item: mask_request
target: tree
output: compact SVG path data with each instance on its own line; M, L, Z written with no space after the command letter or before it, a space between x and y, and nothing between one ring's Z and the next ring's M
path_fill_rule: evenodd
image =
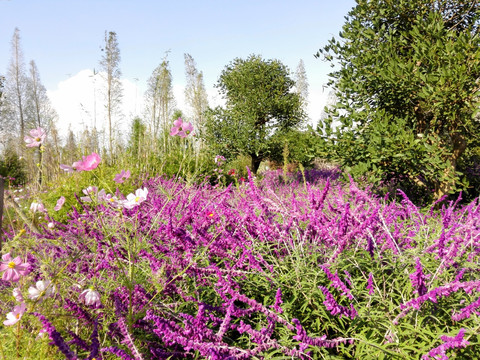
M156 141L161 131L164 152L167 152L168 138L170 119L175 107L175 101L173 93L172 80L172 76L167 58L168 53L158 67L156 67L148 81L148 87L145 96L147 107L147 114L150 118L153 136Z
M395 1L373 0L357 0L357 5L349 13L340 35L341 40L332 39L316 55L339 65L339 70L332 72L330 84L336 89L338 103L333 114L337 116L341 123L337 128L334 136L329 138L334 144L331 151L353 172L359 174L371 174L375 181L390 181L392 176L409 186L417 186L429 193L432 188L437 199L463 186L457 167L466 149L475 144L480 128L480 123L473 118L479 104L480 54L480 38L479 34L480 6L479 1L463 0L399 0Z
M217 107L211 114L207 122L207 139L223 156L249 155L252 160L251 168L255 174L262 160L268 158L270 150L269 142L276 133L297 127L301 124L305 117L301 107L301 100L299 95L293 91L295 83L291 78L287 67L277 60L263 60L260 56L252 55L246 59L235 58L222 72L217 84L218 89L226 101L226 108Z
M107 32L106 30L104 48L102 48L103 54L100 64L101 70L106 81L105 96L105 102L107 123L109 150L111 157L113 154L113 132L115 124L114 121L115 116L121 115L121 111L120 106L122 102L123 92L122 82L120 81L121 73L119 66L120 60L120 51L118 45L117 36L115 32Z
M303 60L301 59L298 64L295 73L295 89L301 98L303 111L305 111L308 104L308 97L309 93L308 88L308 82L305 68Z
M52 107L45 88L41 82L38 70L34 61L30 61L29 76L27 79L25 106L26 123L31 129L41 127L48 132L57 116L56 112ZM43 164L42 159L42 151L38 148L35 149L35 164L39 164L38 182L41 186L42 183L42 168Z
M48 131L52 123L58 115L52 106L47 94L46 88L44 86L41 82L37 67L33 59L30 63L29 76L27 80L26 103L26 108L28 123L31 127L41 127Z
M193 122L197 133L201 133L203 130L205 119L205 114L209 107L207 93L204 84L203 77L203 73L198 71L196 67L196 64L193 58L190 54L184 54L185 62L185 69L187 82L185 90L185 97L187 105L189 105L193 113Z
M12 54L6 77L5 92L6 109L3 111L9 115L2 118L2 127L9 128L12 133L18 128L19 133L15 134L22 142L25 135L26 119L25 109L26 93L26 79L25 64L23 58L23 54L20 42L20 32L18 28L15 28L11 43ZM24 147L20 147L21 152Z

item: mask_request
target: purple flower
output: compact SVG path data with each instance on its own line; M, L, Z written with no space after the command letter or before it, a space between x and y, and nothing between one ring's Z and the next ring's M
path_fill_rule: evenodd
M426 294L428 290L426 286L425 281L427 278L427 276L423 274L422 264L421 263L419 258L417 256L416 261L416 270L414 273L410 274L410 279L415 292L420 296Z
M463 339L465 333L465 329L461 328L458 334L454 337L450 337L444 335L440 337L444 343L437 347L429 351L428 354L422 356L422 360L430 360L430 358L438 360L448 360L448 356L446 354L447 349L460 348L465 348L469 343L468 341Z
M367 287L366 287L369 291L369 295L373 295L374 293L374 289L373 274L370 272L367 283Z
M126 179L130 178L131 174L129 170L125 171L126 170L121 170L121 172L115 175L114 179L113 180L118 183L123 183Z

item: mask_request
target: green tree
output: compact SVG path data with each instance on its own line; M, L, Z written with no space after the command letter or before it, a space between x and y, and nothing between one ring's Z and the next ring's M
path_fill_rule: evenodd
M150 127L155 143L161 134L164 154L168 152L169 131L171 124L171 117L175 108L175 100L173 92L172 74L169 66L169 62L167 59L168 53L167 51L163 60L154 70L148 81L147 88L145 95L145 99L147 115L150 119Z
M123 95L123 86L121 82L121 71L119 67L121 57L116 33L111 31L109 32L105 31L104 47L102 49L103 55L100 64L101 70L105 80L105 100L106 116L108 136L108 141L109 155L113 157L114 128L116 127L115 118L121 116L121 107Z
M226 108L217 107L210 115L206 123L207 140L215 149L219 153L225 156L248 155L252 158L251 169L255 174L261 161L268 158L271 148L270 141L276 133L297 127L301 124L305 117L302 110L300 97L294 90L295 82L291 78L287 67L277 60L263 60L260 56L252 55L246 59L237 58L223 70L217 84L219 90L226 102Z
M399 176L407 183L433 192L436 199L467 185L461 183L461 176L457 167L466 149L478 142L480 123L473 118L480 102L478 96L480 73L480 38L479 34L480 6L479 1L463 0L357 0L357 5L349 13L340 35L341 40L332 39L317 54L338 65L338 70L331 73L331 85L335 88L338 102L332 113L339 121L333 124L327 120L325 124L325 135L334 143L333 154L355 173L362 174L369 173L377 180L388 180L389 175Z

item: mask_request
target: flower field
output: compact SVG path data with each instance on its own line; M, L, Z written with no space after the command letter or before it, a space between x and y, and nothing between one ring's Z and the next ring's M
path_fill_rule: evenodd
M335 171L307 172L305 181L292 178L286 183L278 173L270 171L260 180L250 176L245 183L223 187L206 184L192 185L179 180L156 177L145 180L134 195L107 194L92 186L69 212L68 222L58 222L48 215L38 232L11 230L2 251L0 294L0 357L4 359L333 359L475 359L480 351L480 280L478 263L480 247L480 205L478 199L467 206L451 203L426 209L417 208L406 197L400 203L379 198L354 183L341 183ZM123 182L127 177L124 172L115 177ZM59 199L57 210L66 201Z

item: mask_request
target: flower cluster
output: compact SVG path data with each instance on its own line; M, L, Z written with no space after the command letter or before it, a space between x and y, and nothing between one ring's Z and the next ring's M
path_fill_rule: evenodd
M190 135L195 135L194 131L193 126L190 122L183 122L183 120L179 117L178 119L174 121L173 125L175 125L171 128L170 135L173 136L178 136L182 138L184 138Z

